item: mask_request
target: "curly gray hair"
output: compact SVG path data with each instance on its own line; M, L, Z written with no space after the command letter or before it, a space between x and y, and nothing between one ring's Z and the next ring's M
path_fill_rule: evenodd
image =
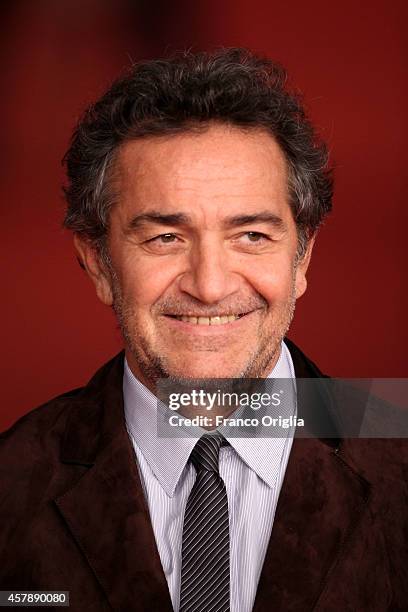
M333 185L332 172L328 165L327 147L321 142L306 115L299 96L287 90L285 69L270 60L259 57L245 49L222 49L212 54L183 52L166 59L146 61L135 64L93 105L87 109L77 126L64 159L67 169L68 184L63 188L68 205L64 225L103 248L109 227L109 214L116 197L110 178L118 148L123 142L147 136L169 135L185 131L206 129L210 122L217 121L247 129L263 128L273 136L285 155L288 166L288 186L290 202L298 233L298 258L303 255L309 239L313 236L327 213L331 210Z

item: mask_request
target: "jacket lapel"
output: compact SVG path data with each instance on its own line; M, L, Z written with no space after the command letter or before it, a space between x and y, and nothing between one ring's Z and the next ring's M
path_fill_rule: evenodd
M343 544L352 534L364 510L368 495L368 488L365 482L344 463L340 454L321 441L313 439L295 439L293 445L279 501L269 544L258 588L254 611L259 612L269 610L287 610L305 612L313 609L323 590L330 571L340 557Z
M369 484L352 469L342 455L341 439L333 438L323 440L312 437L301 439L295 437L278 503L272 533L258 587L254 608L254 612L268 611L273 609L304 612L314 609L323 593L331 571L340 559L343 545L350 538L364 511L369 494ZM297 378L323 377L315 365L306 358L295 345L287 341L292 357ZM321 402L321 398L298 396L298 410L307 409L307 402ZM327 410L327 397L323 402Z
M172 610L170 596L158 553L148 511L135 461L134 453L124 424L122 391L123 355L98 374L77 400L77 406L73 407L70 422L67 427L62 453L62 463L81 466L81 474L84 466L88 469L77 484L55 500L56 504L70 531L82 551L114 610ZM108 373L106 380L104 374L107 369Z

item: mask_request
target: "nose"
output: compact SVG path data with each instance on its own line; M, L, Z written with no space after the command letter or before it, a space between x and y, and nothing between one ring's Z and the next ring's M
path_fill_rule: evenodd
M209 236L205 239L201 240L190 252L189 259L189 268L181 277L179 286L180 290L187 293L203 303L209 304L219 302L239 290L239 276L231 271L229 265L228 256L222 244L215 238Z

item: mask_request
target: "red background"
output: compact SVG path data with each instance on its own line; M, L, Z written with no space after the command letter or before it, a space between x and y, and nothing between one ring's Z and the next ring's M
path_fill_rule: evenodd
M2 4L1 59L1 188L2 336L1 369L3 377L3 396L0 419L0 430L33 407L59 393L85 383L96 368L119 350L122 342L111 312L98 302L92 287L74 259L71 236L60 228L64 207L60 187L64 176L60 164L74 123L82 109L101 93L118 72L132 60L153 57L179 48L211 49L217 46L247 46L278 60L288 68L293 83L305 94L309 113L329 143L336 166L335 212L320 233L311 267L308 293L300 300L290 335L325 372L342 377L407 377L405 346L407 342L406 239L407 224L406 181L406 1L384 0L330 2L318 0L285 2L229 0L162 1L78 0L15 0Z

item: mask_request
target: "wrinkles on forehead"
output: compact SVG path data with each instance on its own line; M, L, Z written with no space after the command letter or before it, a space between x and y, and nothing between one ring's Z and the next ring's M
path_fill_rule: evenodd
M181 222L181 215L195 217L195 223L203 227L211 223L235 226L244 224L244 217L270 214L268 221L277 227L290 212L288 201L286 160L278 145L269 134L261 130L247 132L227 126L213 126L203 133L184 133L172 136L148 138L129 142L123 145L117 155L115 167L119 214L122 227L148 220L146 216L156 214L164 216L179 215L172 220L177 223Z

